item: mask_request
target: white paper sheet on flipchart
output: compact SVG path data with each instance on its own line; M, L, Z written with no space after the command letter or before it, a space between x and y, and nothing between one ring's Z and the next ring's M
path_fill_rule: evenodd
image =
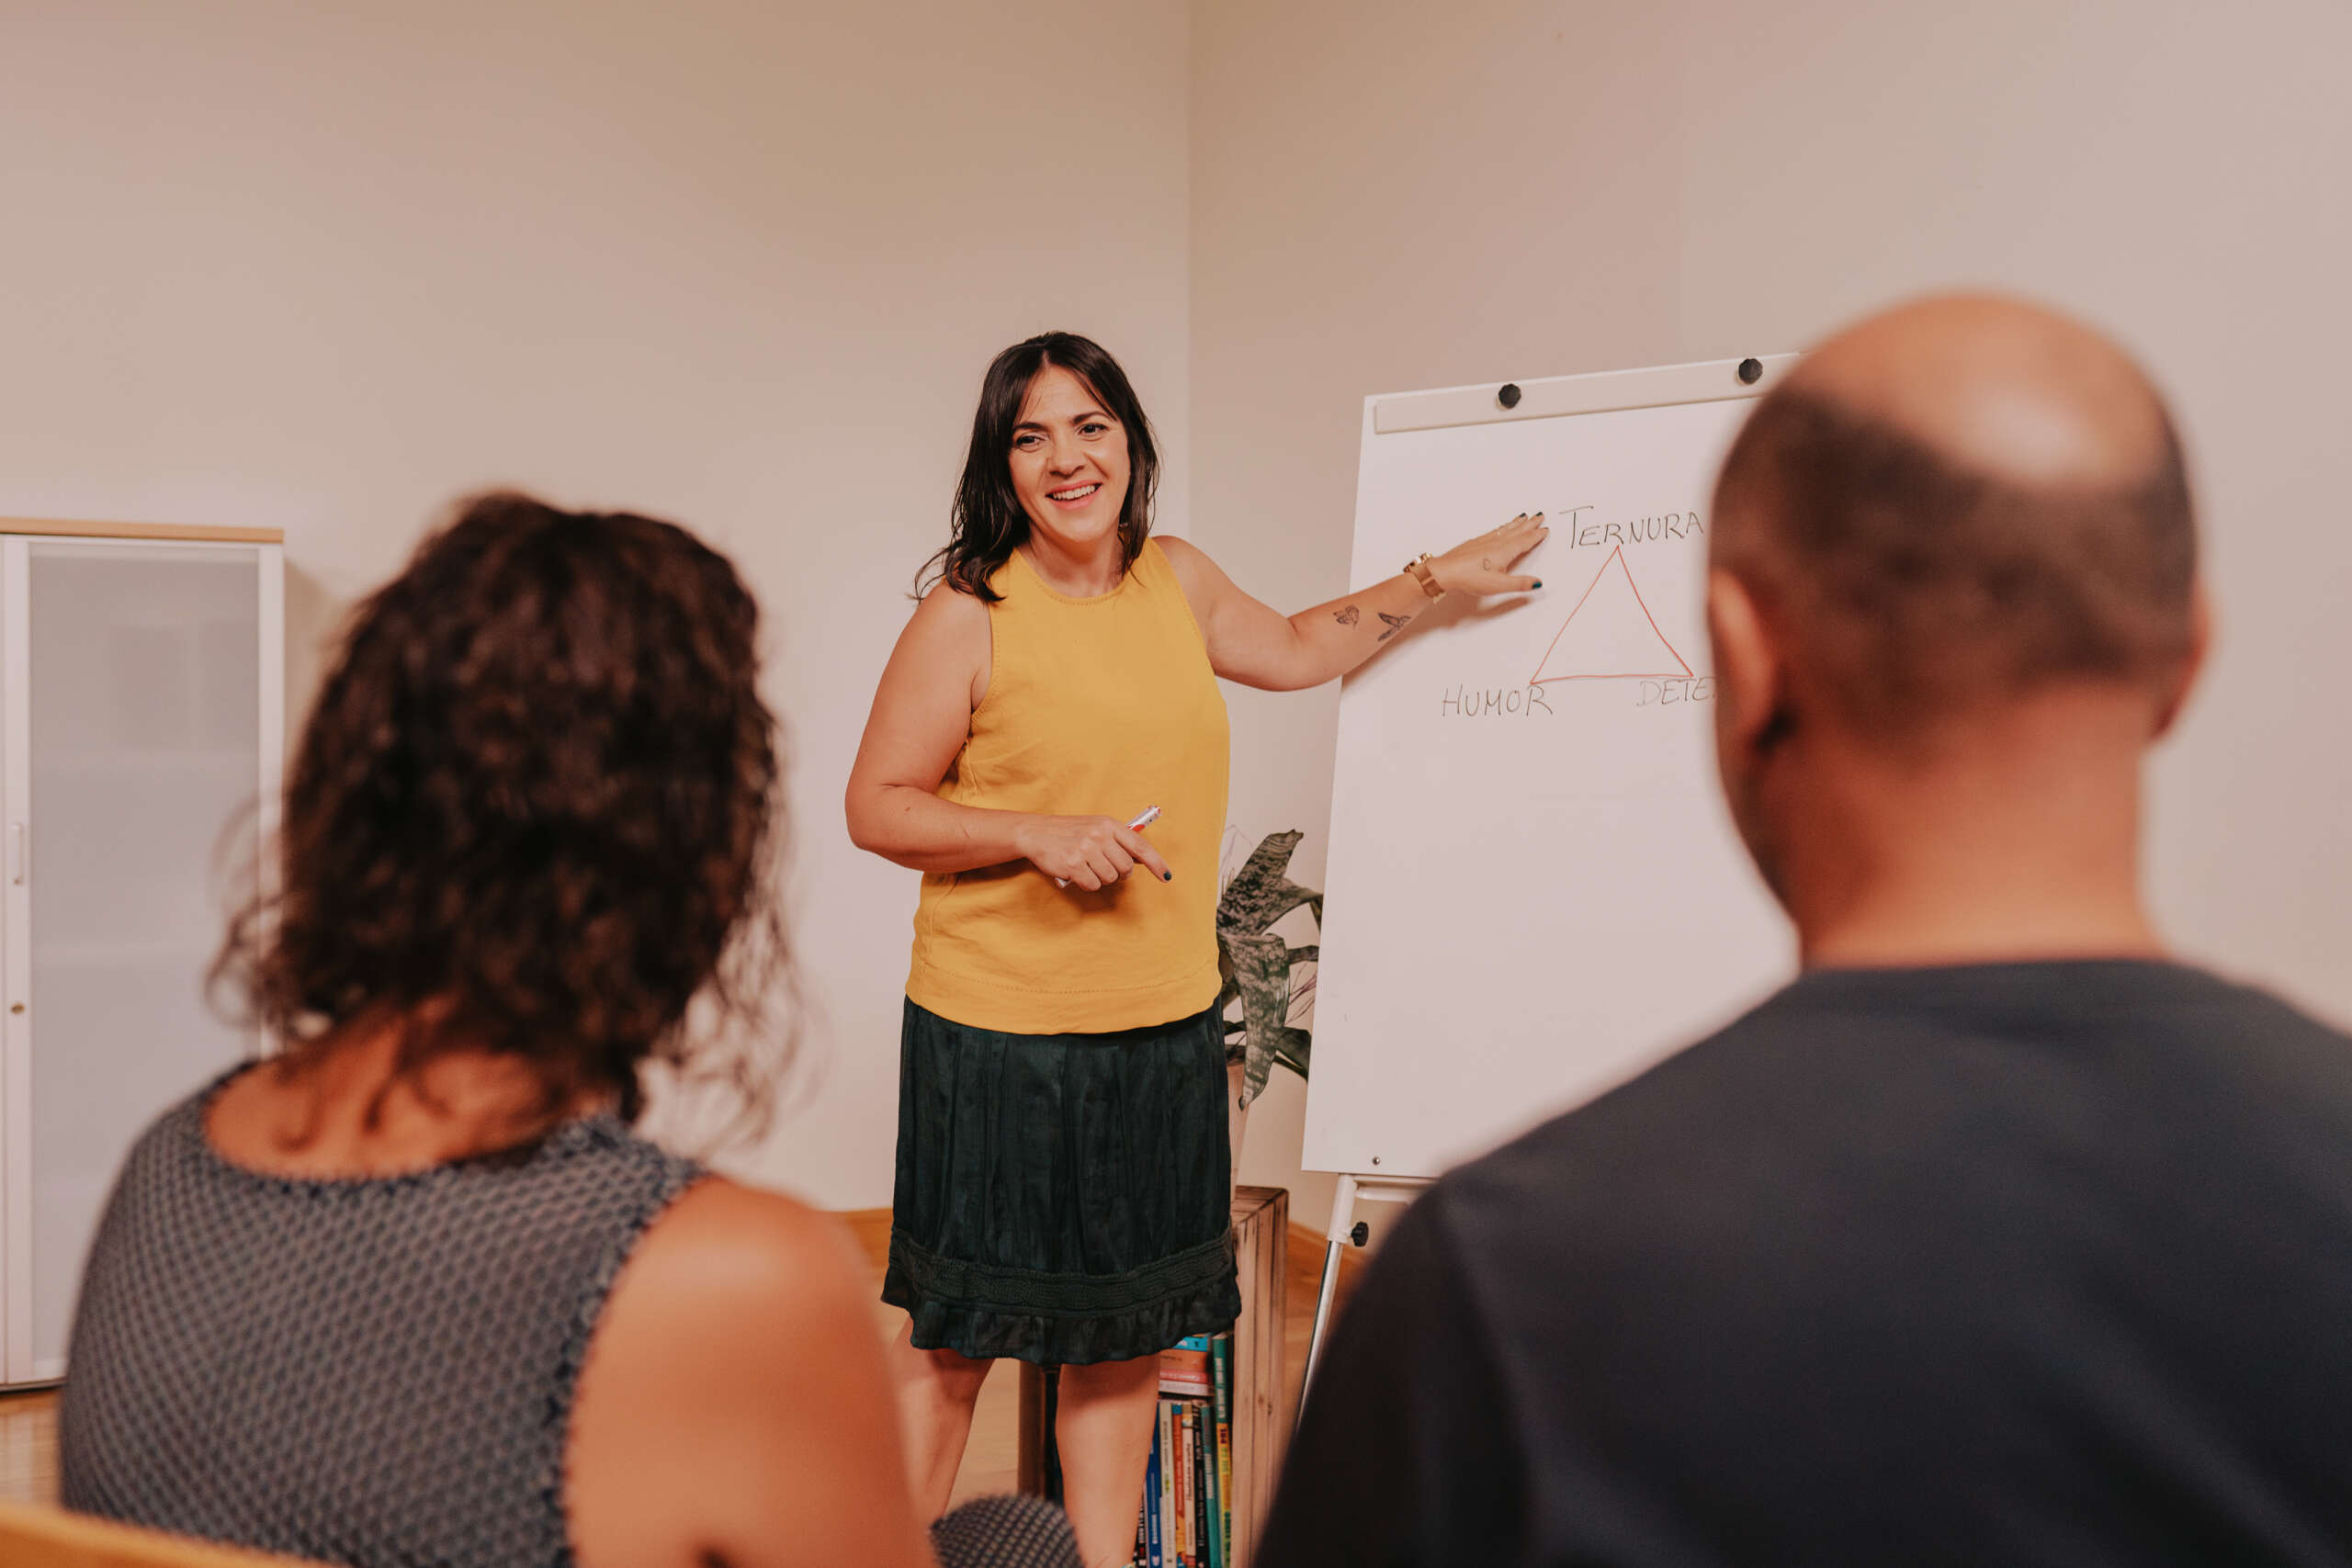
M1524 568L1545 590L1483 615L1451 601L1347 682L1341 699L1305 1153L1307 1169L1430 1177L1637 1074L1766 996L1793 970L1793 942L1736 836L1716 783L1702 582L1713 473L1752 399L1733 399L1376 434L1368 402L1351 583L1362 587L1394 574L1405 559L1539 509L1555 531ZM1651 622L1658 648L1645 644L1635 609Z

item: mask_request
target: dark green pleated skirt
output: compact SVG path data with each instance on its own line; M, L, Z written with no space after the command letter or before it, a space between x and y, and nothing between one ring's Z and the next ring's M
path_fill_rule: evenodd
M910 1314L914 1346L1047 1364L1080 1364L1149 1356L1189 1336L1227 1329L1240 1311L1230 1225L1230 1162L1223 1026L1214 1009L1175 1022L1107 1033L1028 1035L989 1031L949 1021L909 1001L905 1005L892 1238L882 1297Z

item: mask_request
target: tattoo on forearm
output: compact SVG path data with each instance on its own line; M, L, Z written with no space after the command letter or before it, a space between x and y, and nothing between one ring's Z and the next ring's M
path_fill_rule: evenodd
M1352 626L1359 623L1360 615L1358 607L1352 604L1334 613L1334 619L1342 626Z
M1376 612L1383 622L1386 624L1387 629L1382 632L1376 641L1385 642L1408 625L1412 617L1393 615L1384 612Z

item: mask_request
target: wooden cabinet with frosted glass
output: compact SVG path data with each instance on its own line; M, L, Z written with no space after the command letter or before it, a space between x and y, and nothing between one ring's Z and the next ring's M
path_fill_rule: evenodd
M212 1008L203 983L230 908L255 891L255 846L274 825L283 743L283 570L277 531L0 520L0 1386L61 1379L81 1263L119 1161L137 1134L164 1107L260 1047L254 1033Z

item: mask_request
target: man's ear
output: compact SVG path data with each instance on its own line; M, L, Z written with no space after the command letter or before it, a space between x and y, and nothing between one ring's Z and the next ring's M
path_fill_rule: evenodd
M2189 644L2186 655L2169 679L2171 683L2160 701L2152 739L2162 739L2175 726L2200 674L2211 648L2213 633L2212 606L2201 577L2193 583L2191 592Z
M1752 754L1770 742L1765 731L1784 728L1786 663L1748 585L1724 570L1710 571L1707 597L1707 615L1717 690L1719 739L1743 754Z

